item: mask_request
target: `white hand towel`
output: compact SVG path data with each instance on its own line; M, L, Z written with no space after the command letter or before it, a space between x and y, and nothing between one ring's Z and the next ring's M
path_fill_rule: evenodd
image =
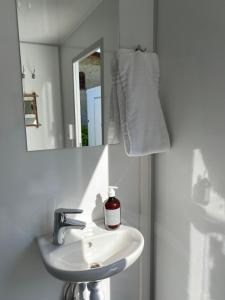
M110 99L110 111L109 116L108 137L108 144L116 144L120 143L120 131L121 133L120 126L120 121L119 110L117 92L117 83L116 79L118 71L118 62L117 57L113 57L112 62L111 68L112 82L111 92Z
M159 69L158 58L155 53L145 53L144 52L122 49L118 51L115 67L113 74L112 105L116 108L116 103L118 103L121 129L124 142L125 151L128 156L142 156L167 151L170 147L169 137L160 103L159 94ZM114 117L116 115L114 111Z

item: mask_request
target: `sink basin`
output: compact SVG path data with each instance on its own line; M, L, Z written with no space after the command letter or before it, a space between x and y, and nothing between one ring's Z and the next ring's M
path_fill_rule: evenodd
M52 244L52 236L50 235L42 236L38 238L38 243L44 264L49 273L60 280L72 282L88 282L101 280L112 276L126 269L134 263L138 258L140 256L144 246L144 240L142 234L136 229L129 226L122 225L117 229L113 231L107 231L102 224L92 224L87 226L84 230L71 229L67 231L64 244L60 246L56 246Z

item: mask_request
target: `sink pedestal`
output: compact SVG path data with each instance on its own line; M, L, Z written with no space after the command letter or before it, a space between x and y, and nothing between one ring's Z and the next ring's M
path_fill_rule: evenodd
M104 300L104 296L102 291L101 288L101 283L99 282L89 282L87 285L88 289L90 292L90 300Z
M85 283L79 283L78 285L79 299L80 300L85 300L86 299L85 295L86 285Z

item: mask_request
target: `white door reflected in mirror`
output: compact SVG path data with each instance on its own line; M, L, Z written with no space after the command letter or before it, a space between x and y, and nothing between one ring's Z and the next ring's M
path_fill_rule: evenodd
M101 105L102 107L101 98L101 86L96 86L98 87L91 88L87 90L87 106L88 126L88 145L91 146L95 146L102 145L102 118L101 116L102 112Z
M101 57L102 50L102 46L98 45L101 47L96 48L87 54L81 54L80 57L82 58L78 58L73 61L73 71L74 91L75 113L76 135L75 133L74 139L77 147L90 146L98 146L103 144L103 137L102 114L103 110L102 99L102 93L103 83L102 76L103 72L102 55Z
M31 0L28 7L24 1L17 1L17 7L19 39L21 62L21 74L22 82L25 126L28 151L72 148L88 146L99 146L105 144L106 140L108 121L105 117L106 109L109 109L110 87L111 74L109 65L114 52L118 49L118 0L90 0L82 1L72 0L68 1L42 0Z

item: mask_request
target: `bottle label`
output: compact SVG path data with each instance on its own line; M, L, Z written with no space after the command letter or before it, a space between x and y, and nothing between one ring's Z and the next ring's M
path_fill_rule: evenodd
M108 225L112 226L117 225L121 223L120 208L118 208L113 210L105 209L105 224Z

